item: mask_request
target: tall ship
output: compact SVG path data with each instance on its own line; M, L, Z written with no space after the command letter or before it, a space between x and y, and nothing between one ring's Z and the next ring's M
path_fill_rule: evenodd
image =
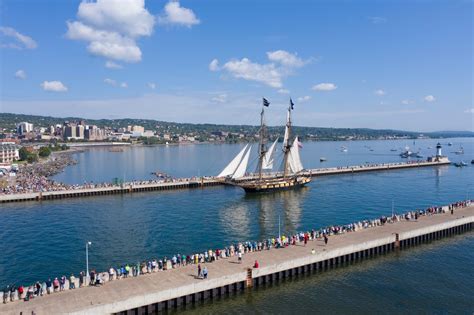
M302 172L304 168L301 162L299 153L300 143L297 136L292 140L292 126L291 113L294 108L294 104L291 99L287 112L287 118L282 150L284 155L280 172L272 172L274 164L277 143L278 139L273 142L271 146L267 149L268 136L265 121L265 108L271 104L263 97L263 101L260 120L261 121L259 133L258 158L256 172L247 176L246 172L250 156L251 147L247 144L226 167L217 177L225 178L227 183L233 185L243 188L247 193L264 192L291 189L299 188L307 184L311 181L311 176Z

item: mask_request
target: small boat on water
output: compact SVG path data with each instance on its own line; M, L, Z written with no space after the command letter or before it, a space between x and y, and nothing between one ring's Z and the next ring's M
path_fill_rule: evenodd
M343 146L341 146L341 152L348 152L348 151L347 147Z
M413 157L417 157L418 153L419 154L418 152L414 152L410 151L410 149L407 145L404 152L400 153L400 157L405 158Z
M125 150L121 147L113 147L108 150L110 152L122 152Z
M467 163L463 161L461 161L457 163L455 163L453 164L457 167L462 167L467 166Z
M454 153L458 155L464 154L464 150L462 146L461 146L459 150L455 151Z
M450 143L449 141L448 146L452 146L453 145L451 141Z
M389 151L394 152L396 152L398 150L393 148Z
M474 158L472 161L471 159L471 164L474 164Z
M324 157L321 157L320 160L320 162L324 162L328 160ZM473 161L474 161L474 160L473 159Z

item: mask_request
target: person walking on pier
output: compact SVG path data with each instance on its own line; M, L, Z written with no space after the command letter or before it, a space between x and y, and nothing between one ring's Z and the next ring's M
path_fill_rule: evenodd
M71 273L69 284L69 289L75 289L75 285L76 279L74 275L72 274Z
M206 266L204 267L202 273L203 271L203 278L206 279L208 278L208 270Z
M326 234L323 234L324 240L325 245L327 245L328 241L328 238Z
M10 288L10 286L8 285L4 288L3 293L3 303L6 304L8 300Z
M46 282L47 294L51 294L52 282L50 278L48 278L48 280Z
M240 265L242 262L242 254L240 250L238 253L238 261Z
M201 274L202 269L201 271L201 266L202 265L198 264L198 276L196 277L201 278L202 276L202 272Z

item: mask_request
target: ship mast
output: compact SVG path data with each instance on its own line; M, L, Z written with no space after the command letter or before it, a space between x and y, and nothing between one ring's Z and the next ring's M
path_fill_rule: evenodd
M259 157L258 168L259 180L262 180L263 163L264 161L265 155L267 151L266 146L266 142L267 132L265 123L264 112L264 108L269 106L270 103L264 98L263 99L261 115L261 123L259 133Z
M283 166L283 176L286 178L289 172L288 157L290 152L291 146L290 142L291 132L291 109L292 111L294 105L290 97L290 104L288 108L287 117L287 122L286 122L284 139L283 148L284 157Z

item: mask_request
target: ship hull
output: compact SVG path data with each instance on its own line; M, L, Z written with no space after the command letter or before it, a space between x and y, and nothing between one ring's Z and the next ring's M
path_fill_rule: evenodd
M269 180L257 181L253 181L237 184L237 186L243 188L246 193L261 193L278 191L296 189L300 188L311 182L311 177L307 176L299 176L297 177L288 178L284 178Z

